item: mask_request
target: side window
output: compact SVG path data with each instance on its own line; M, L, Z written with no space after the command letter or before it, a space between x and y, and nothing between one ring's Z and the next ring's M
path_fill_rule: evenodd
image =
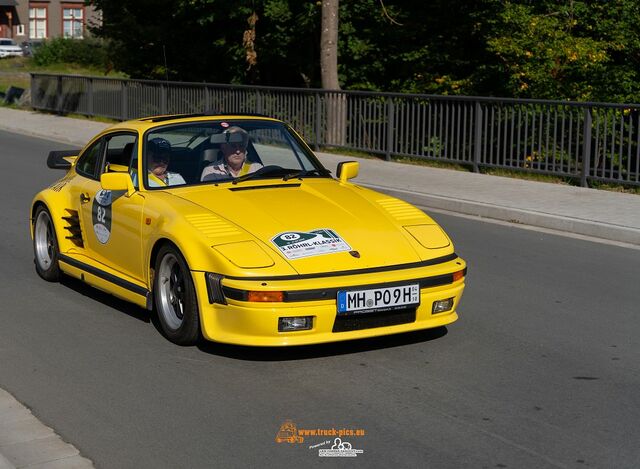
M105 162L104 167L104 172L128 172L131 176L135 188L138 189L137 166L137 136L134 134L117 134L107 138L107 145Z
M104 171L117 172L125 172L129 171L132 159L137 158L136 154L137 152L137 139L135 135L129 134L117 134L107 138L107 147Z
M76 171L83 176L95 179L97 178L97 166L98 162L101 158L101 152L103 145L103 139L100 139L91 146L80 156L76 166Z

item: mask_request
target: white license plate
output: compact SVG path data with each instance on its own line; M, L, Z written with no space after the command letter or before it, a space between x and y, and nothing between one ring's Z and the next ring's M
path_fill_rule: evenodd
M362 290L346 290L338 291L337 298L337 307L338 313L346 313L355 311L362 312L386 311L419 304L420 302L420 291L419 284L401 285L400 286Z

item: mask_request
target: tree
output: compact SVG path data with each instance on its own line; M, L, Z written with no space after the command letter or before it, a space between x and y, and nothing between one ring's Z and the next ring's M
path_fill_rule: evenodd
M322 0L322 18L320 50L321 50L321 76L322 88L332 90L340 90L340 85L338 79L338 35L339 13L339 0Z
M502 62L502 70L506 78L505 94L509 96L590 101L615 101L638 100L640 89L638 84L639 38L640 7L635 0L616 0L603 4L575 0L560 3L550 0L535 2L508 2L499 14L487 39L487 47Z

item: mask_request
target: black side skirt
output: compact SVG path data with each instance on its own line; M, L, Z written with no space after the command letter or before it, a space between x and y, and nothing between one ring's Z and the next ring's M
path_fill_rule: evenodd
M148 307L151 303L150 300L151 294L148 290L135 284L125 280L92 266L79 261L63 254L59 254L59 260L72 266L78 268L120 287L146 298Z

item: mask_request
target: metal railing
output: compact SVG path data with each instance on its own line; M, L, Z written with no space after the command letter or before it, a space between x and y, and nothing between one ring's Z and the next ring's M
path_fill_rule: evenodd
M481 168L499 168L577 178L585 187L590 180L640 186L640 105L509 99L498 98L423 95L211 84L131 80L63 75L31 74L31 107L40 110L98 116L122 120L162 114L196 113L211 109L222 113L247 112L270 115L288 121L314 148L329 146L384 155L388 159L395 157L411 157L468 165L476 172Z

